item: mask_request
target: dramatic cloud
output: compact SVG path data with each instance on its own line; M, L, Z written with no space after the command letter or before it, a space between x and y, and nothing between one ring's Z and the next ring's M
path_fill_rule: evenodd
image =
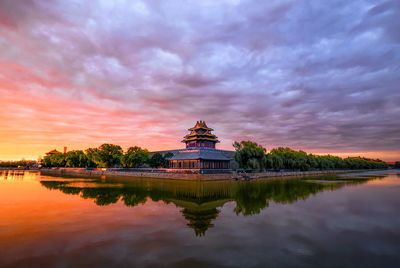
M1 0L0 5L0 97L2 108L0 114L0 159L37 156L54 147L61 148L64 144L73 149L97 146L104 142L118 143L124 146L139 145L154 150L181 148L180 140L196 120L206 120L221 140L220 148L230 149L234 140L252 139L267 147L287 146L308 151L343 155L362 154L391 160L400 159L400 1L242 1L238 0L212 1L25 1Z

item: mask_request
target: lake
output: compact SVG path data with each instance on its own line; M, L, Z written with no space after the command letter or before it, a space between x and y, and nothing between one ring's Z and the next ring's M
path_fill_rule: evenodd
M198 182L149 179L100 178L73 178L45 176L33 171L0 171L0 267L198 267L400 267L400 170L389 170L358 173L342 176L333 175L301 179L279 180Z

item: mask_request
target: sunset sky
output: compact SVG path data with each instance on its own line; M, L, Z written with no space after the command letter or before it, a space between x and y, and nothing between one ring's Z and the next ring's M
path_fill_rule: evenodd
M166 1L68 1L0 0L0 159L34 159L52 149L67 146L69 150L96 147L104 143L118 144L125 148L136 145L152 150L183 149L182 138L197 120L205 120L221 141L217 148L232 150L232 141L251 139L269 149L284 146L316 153L329 153L341 156L360 155L392 161L400 159L400 1L311 1L242 1L238 0Z

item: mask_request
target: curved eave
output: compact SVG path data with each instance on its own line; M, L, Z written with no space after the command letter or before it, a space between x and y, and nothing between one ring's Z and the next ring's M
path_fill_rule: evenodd
M213 134L208 133L200 134L197 133L193 134L192 133L187 135L183 138L187 139L185 138L198 137L207 136L213 138L218 138Z
M194 127L187 130L190 131L194 131L200 129L202 129L210 131L214 131L214 129L206 127Z
M216 139L206 138L192 138L190 139L185 139L181 141L183 142L198 141L213 141L211 142L219 143L220 141Z

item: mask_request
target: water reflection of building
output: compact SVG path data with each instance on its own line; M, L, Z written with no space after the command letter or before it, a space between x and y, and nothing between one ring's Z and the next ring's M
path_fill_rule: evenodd
M236 202L235 212L245 216L258 214L267 207L270 201L284 204L293 203L300 199L305 199L312 195L327 189L331 190L339 188L346 184L361 183L368 180L336 182L332 183L328 182L321 183L304 180L266 180L247 182L236 182L224 181L206 182L161 180L153 179L139 179L129 182L113 178L94 182L89 180L83 184L65 180L57 181L43 180L40 184L49 189L57 189L66 194L78 195L86 199L93 199L98 206L105 206L121 201L127 206L132 207L146 203L149 198L154 201L162 201L167 204L173 203L180 208L183 216L187 221L187 226L193 229L196 236L203 236L209 228L214 226L213 221L218 217L220 209L228 202Z
M46 153L46 156L49 156L57 154L61 154L61 152L60 152L55 149L52 150Z
M217 218L220 212L219 208L223 207L226 202L233 201L230 197L226 195L227 191L223 191L225 192L220 192L213 196L210 192L201 194L200 192L196 192L203 197L198 198L194 198L193 194L189 199L173 199L168 201L173 203L178 207L184 208L181 211L183 216L187 221L187 226L193 229L196 236L204 236L208 228L214 227L213 221Z
M211 222L216 219L220 211L215 208L213 208L205 210L199 210L187 208L186 208L181 211L184 217L188 222L187 226L191 228L195 231L196 236L204 236L207 229L214 226Z
M62 153L55 149L52 150L46 153L46 156L50 156L56 154L60 154ZM67 151L67 147L64 147L64 155Z

